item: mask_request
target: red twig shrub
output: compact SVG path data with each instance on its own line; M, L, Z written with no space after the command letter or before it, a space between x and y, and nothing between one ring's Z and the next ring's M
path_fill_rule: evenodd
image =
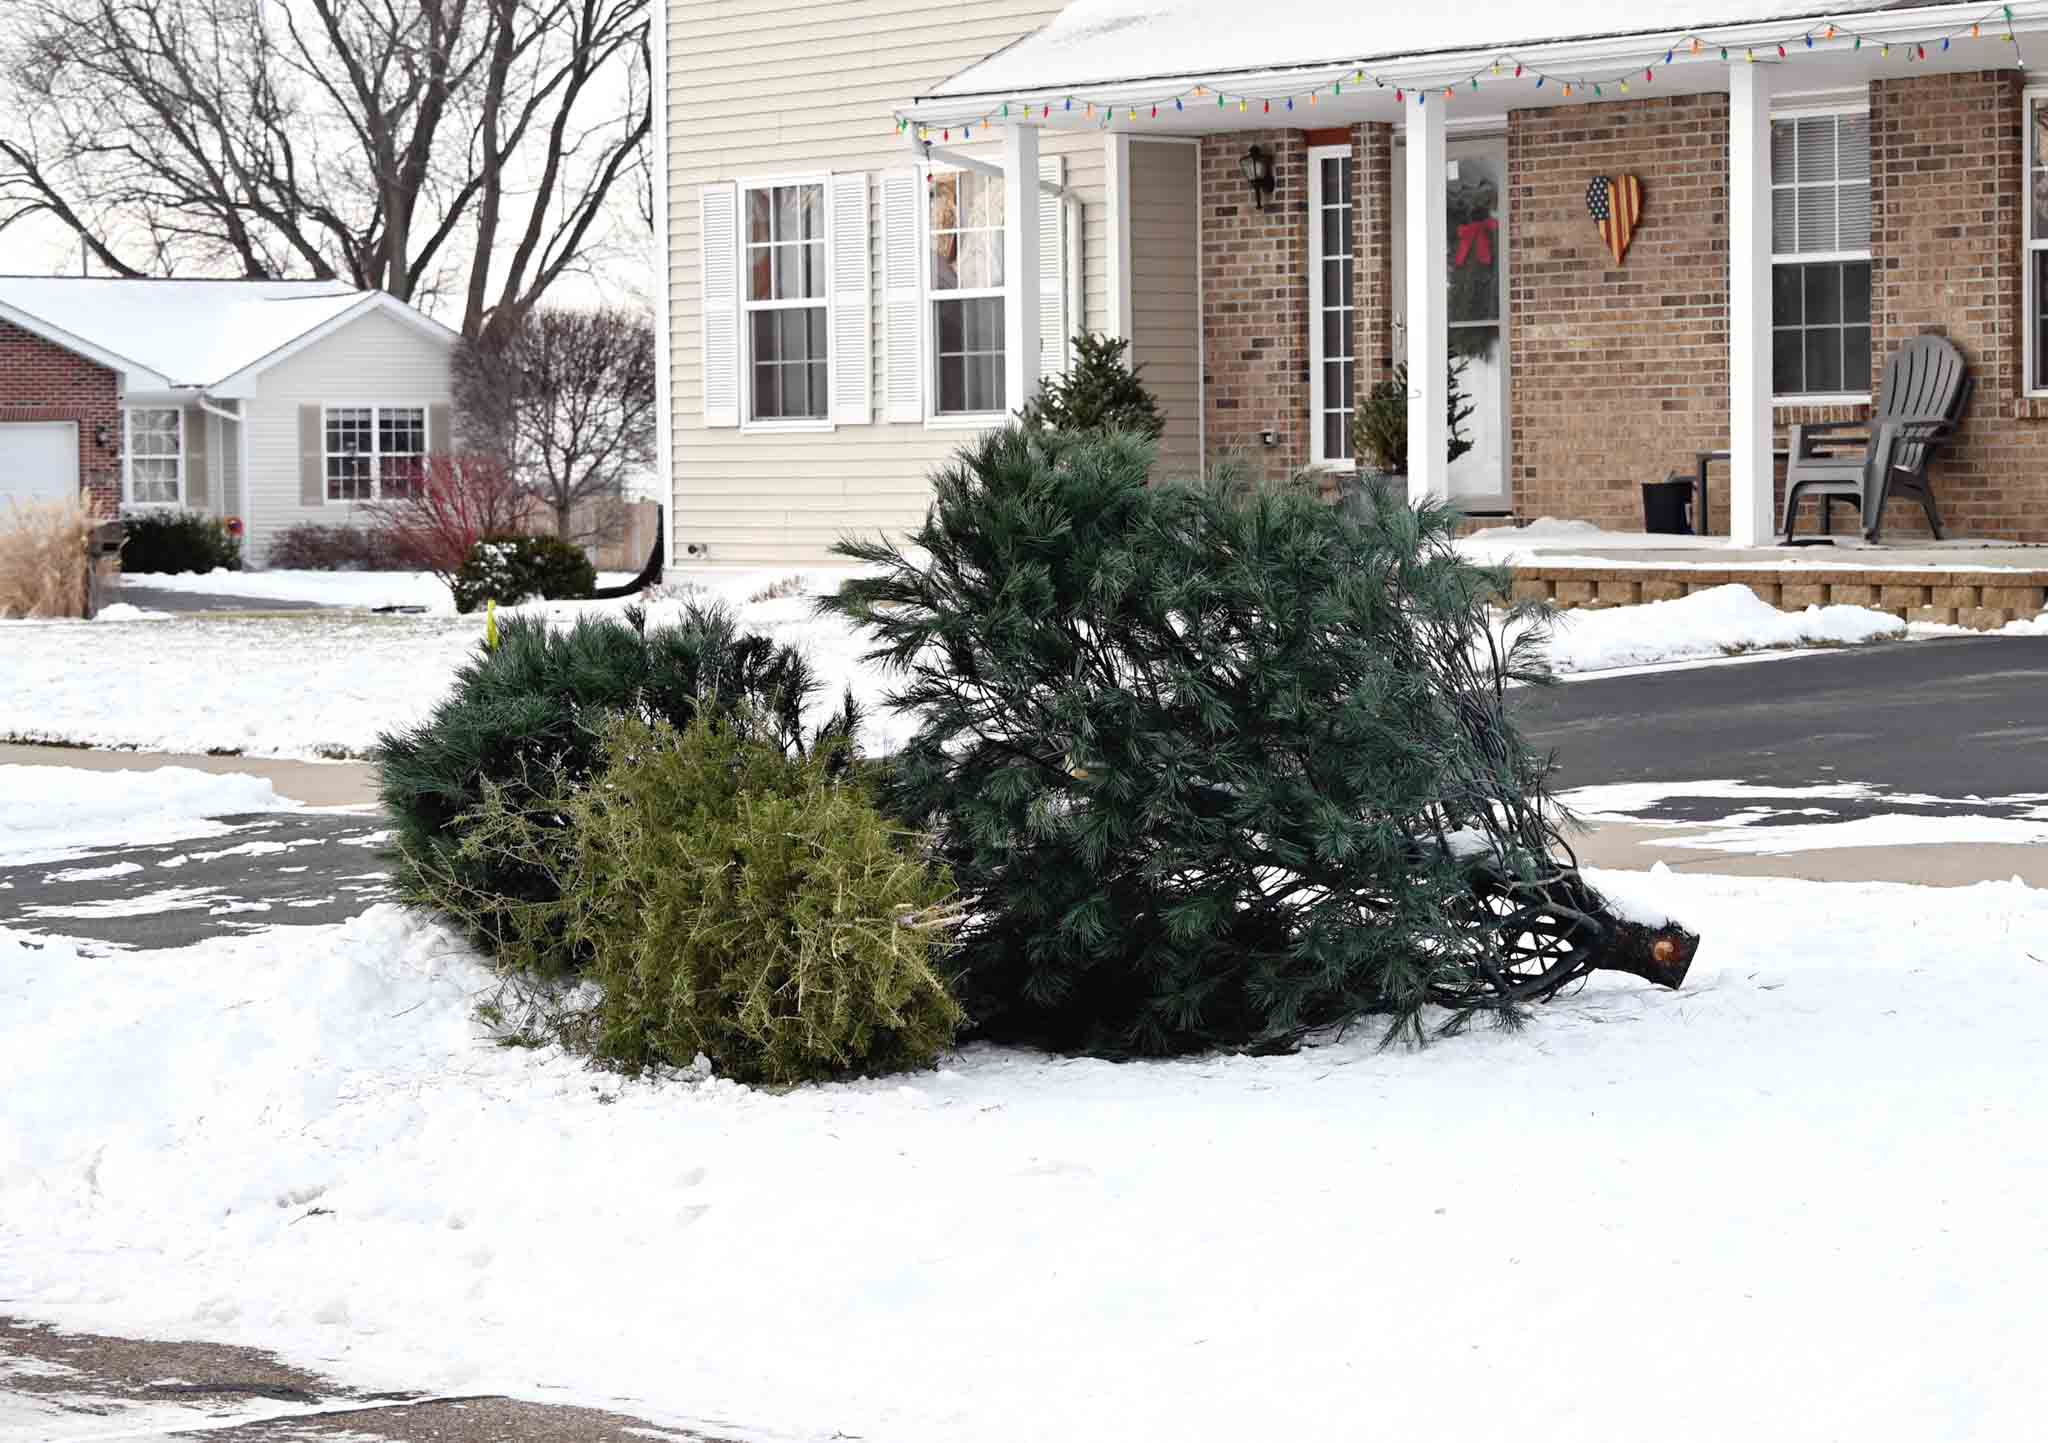
M501 460L487 455L467 453L431 456L419 483L410 491L369 505L373 530L388 549L413 568L430 571L445 580L454 577L482 537L525 534L536 500Z

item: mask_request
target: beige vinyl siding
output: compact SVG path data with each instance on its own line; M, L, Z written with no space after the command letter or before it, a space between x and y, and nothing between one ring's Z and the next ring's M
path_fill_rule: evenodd
M819 560L842 533L904 532L921 521L929 498L928 473L975 433L966 429L880 421L815 432L767 432L703 426L699 186L859 170L869 174L870 350L876 381L873 415L884 414L880 178L916 164L909 142L893 126L894 109L1051 19L1062 6L1016 0L870 0L792 5L783 0L676 1L668 9L668 188L671 381L677 559L688 562L693 544L714 564ZM1107 325L1103 136L1045 132L1043 150L1064 156L1066 181L1083 202L1084 324L1095 330ZM1000 138L977 131L974 142L951 147L1000 164Z
M1196 475L1201 469L1201 356L1198 216L1198 147L1190 143L1130 142L1132 357L1165 413L1166 429L1161 441L1162 473L1171 476Z
M249 408L249 472L242 490L246 556L260 563L274 537L289 526L307 521L343 525L362 519L360 505L339 502L310 507L300 504L298 409L301 404L379 404L428 406L450 402L449 346L390 316L373 310L273 366L257 379L257 397L243 403Z

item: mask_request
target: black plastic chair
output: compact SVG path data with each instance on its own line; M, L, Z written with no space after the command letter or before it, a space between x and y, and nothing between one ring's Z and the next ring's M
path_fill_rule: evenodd
M1831 505L1845 499L1858 508L1866 540L1878 540L1886 502L1896 496L1920 501L1936 540L1944 536L1927 469L1939 447L1959 429L1975 385L1960 351L1942 336L1922 335L1902 344L1887 362L1874 411L1869 421L1812 423L1790 427L1786 502L1781 539L1791 541L1800 496L1813 495L1822 502L1822 535L1831 533ZM1835 449L1844 442L1861 443L1861 454L1843 454Z

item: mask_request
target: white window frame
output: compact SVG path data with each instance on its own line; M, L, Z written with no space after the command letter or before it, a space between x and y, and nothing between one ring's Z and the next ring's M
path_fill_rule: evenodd
M939 355L937 347L936 306L939 300L1003 299L1005 306L1004 357L1008 340L1007 309L1012 300L1006 248L1003 252L1005 283L1000 287L935 291L932 282L933 231L931 223L931 200L935 181L938 176L966 172L968 168L928 163L918 166L921 195L918 226L921 347L924 358L923 390L925 426L930 429L962 429L983 430L1003 424L1025 401L991 412L942 412L939 408ZM1003 194L1004 218L999 234L1007 247L1007 233L1010 226L1008 184L997 182ZM1024 298L1035 305L1037 297Z
M151 402L138 400L122 404L121 410L122 437L121 468L122 506L134 509L181 509L186 505L189 447L184 406L176 401ZM132 466L133 450L131 416L134 411L173 411L177 417L178 445L176 456L176 499L169 501L142 501L134 499Z
M2037 166L2048 162L2048 157L2038 156L2033 110L2037 105L2048 106L2048 85L2027 87L2023 92L2023 125L2025 133L2021 203L2023 214L2023 264L2022 269L2023 393L2029 397L2048 397L2048 385L2036 385L2037 308L2048 298L2037 294L2034 257L2036 252L2048 250L2048 235L2037 234L2034 220L2033 177Z
M1326 470L1353 471L1357 464L1355 457L1333 457L1326 455L1324 429L1326 419L1324 317L1326 307L1323 282L1323 160L1344 159L1353 165L1353 202L1352 227L1354 274L1358 261L1356 246L1357 174L1355 148L1348 144L1311 146L1307 151L1309 232L1310 398L1311 463ZM1354 293L1347 308L1351 313L1355 419L1358 370L1357 301Z
M1871 249L1818 252L1771 253L1772 282L1779 264L1820 264L1861 262L1872 265L1871 325L1874 347L1877 328L1876 297L1876 273ZM1867 98L1859 100L1837 100L1772 107L1768 122L1827 116L1869 116L1870 108ZM1856 391L1780 394L1773 391L1773 409L1788 409L1869 404L1873 396L1868 388ZM1771 206L1775 215L1775 195L1780 188L1798 188L1796 181L1781 187L1774 173L1770 178ZM1875 188L1874 138L1871 187Z
M837 429L831 415L831 380L835 360L832 285L830 172L812 173L746 178L735 181L737 196L734 242L737 250L738 354L740 371L740 430L750 432L827 432ZM820 193L821 241L825 252L823 296L790 301L752 301L748 294L750 277L747 220L749 195L756 191L807 185L817 187ZM753 419L752 313L758 310L816 308L824 311L826 336L826 397L824 413L816 417Z
M336 400L322 403L320 418L321 455L321 493L323 506L344 506L368 504L386 499L383 490L380 412L413 409L421 412L422 452L390 454L420 455L424 469L432 455L432 404L423 400ZM366 497L336 497L329 494L328 458L329 416L333 411L366 410L370 412L370 472L371 494Z

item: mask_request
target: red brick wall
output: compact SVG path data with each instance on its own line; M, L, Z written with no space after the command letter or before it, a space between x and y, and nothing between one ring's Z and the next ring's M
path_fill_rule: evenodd
M1391 375L1393 360L1393 282L1393 126L1383 123L1366 123L1353 127L1355 249L1357 396L1362 399L1375 382Z
M1719 94L1512 111L1508 127L1512 495L1518 515L1580 518L1618 529L1641 529L1641 484L1691 466L1693 452L1727 445L1727 100ZM1643 182L1643 214L1624 264L1617 268L1586 209L1586 188L1593 176L1635 174ZM1725 531L1725 485L1715 485L1715 529Z
M118 379L113 371L6 322L0 320L0 422L71 421L78 423L81 484L112 510L118 509L120 423ZM95 442L95 431L104 425L110 441L104 449Z
M1235 452L1261 479L1283 479L1309 462L1307 145L1301 130L1275 130L1207 136L1201 144L1202 276L1206 442L1210 466ZM1238 164L1255 142L1272 154L1277 188L1260 212ZM1279 444L1266 447L1259 436L1263 430L1275 431Z
M1977 385L1961 436L1933 465L1934 491L1946 525L1954 536L2048 541L2048 408L2025 398L2021 339L2024 121L2021 75L2006 70L1884 79L1871 87L1873 171L1873 307L1875 368L1902 342L1924 332L1947 336L1967 357ZM1887 537L1925 534L1924 515L1916 502L1893 502L1884 518Z

